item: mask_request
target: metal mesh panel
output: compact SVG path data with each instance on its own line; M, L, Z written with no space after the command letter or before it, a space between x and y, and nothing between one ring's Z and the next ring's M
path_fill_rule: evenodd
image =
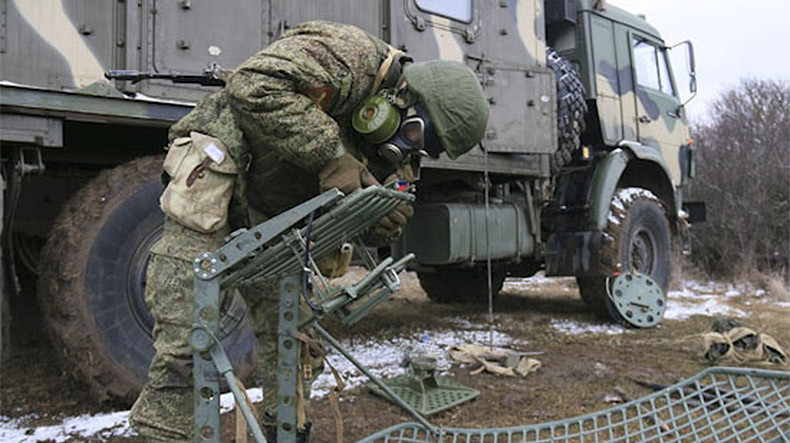
M480 391L465 386L446 377L436 376L421 381L416 379L412 374L404 374L390 379L383 382L406 403L423 415L430 415L470 400L478 396ZM377 395L387 398L389 397L373 383L369 383L368 388Z
M394 426L359 441L367 443L409 443L426 442L449 443L584 442L775 442L790 441L790 372L729 368L711 368L675 385L655 393L613 408L569 419L520 427L479 429L445 428L438 437L427 432L419 424L407 423Z

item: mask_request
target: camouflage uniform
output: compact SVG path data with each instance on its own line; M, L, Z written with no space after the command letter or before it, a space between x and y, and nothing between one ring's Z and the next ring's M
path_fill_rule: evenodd
M370 93L380 66L390 50L388 45L355 27L324 22L311 22L294 27L271 45L242 64L230 78L227 87L204 98L194 110L170 129L171 141L195 131L221 139L241 170L230 207L229 224L217 232L204 234L191 230L168 218L165 223L164 237L153 247L145 298L156 321L154 331L156 355L150 367L148 382L133 408L130 420L141 435L160 440L191 440L193 402L191 352L187 337L191 324L193 304L191 260L201 251L218 249L223 237L233 228L258 223L319 193L317 174L327 162L347 152L361 159L348 128L351 113ZM260 346L258 365L264 389L264 411L273 416L276 403L276 379L272 369L276 362L277 292L271 287L247 299L250 315ZM381 178L388 172L384 166L368 165ZM384 86L394 86L391 80L385 80Z

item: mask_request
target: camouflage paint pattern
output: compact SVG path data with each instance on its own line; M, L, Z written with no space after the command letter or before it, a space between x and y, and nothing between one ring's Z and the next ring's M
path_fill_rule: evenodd
M54 2L46 0L8 0L10 4L4 7L3 15L8 14L8 19L16 21L16 32L8 32L3 42L3 53L7 52L14 53L16 48L23 52L10 64L4 64L4 76L19 81L24 79L24 83L57 88L81 88L103 78L105 67L110 65L114 48L108 44L112 39L102 43L85 37L87 32L110 33L112 28L98 29L96 24L85 21L79 25L73 24L74 17L80 15L82 7L72 2ZM114 7L109 1L91 5L97 14L111 15Z
M470 22L465 22L442 15L443 9L439 6L434 10L422 9L411 1L400 1L402 6L395 6L395 11L401 7L407 20L393 20L393 42L398 46L403 47L417 60L427 60L439 58L457 61L464 61L476 67L476 63L466 57L479 58L484 54L494 60L514 66L532 67L545 65L545 38L543 26L543 2L538 0L508 0L489 5L478 1L462 0L471 3L472 12Z
M586 18L583 23L591 37L589 45L595 49L589 70L594 74L594 83L591 88L594 94L604 143L611 146L636 143L656 149L669 169L671 181L676 187L681 184L680 150L688 138L688 126L684 115L675 116L680 106L679 97L640 85L636 70L633 66L633 46L635 39L644 39L663 51L663 43L656 30L641 19L628 14L629 20L624 19L628 13L608 5L606 11L597 11L590 8L585 9ZM672 79L672 91L678 91Z
M80 88L100 79L107 68L172 69L198 73L209 61L204 52L208 43L220 46L224 54L217 60L225 68L233 68L280 33L316 43L315 50L292 56L288 42L276 42L259 54L273 55L251 59L240 67L227 89L207 96L205 88L156 82L143 86L121 85L128 91L143 91L160 99L202 100L195 112L173 127L172 138L194 129L222 138L238 163L249 167L248 189L237 192L236 200L248 201L261 220L317 193L315 171L341 148L352 149L353 140L342 126L347 113L366 92L379 59L387 52L382 41L346 31L335 41L343 50L333 54L320 44L321 32L299 27L288 30L296 22L281 5L292 0L239 0L231 5L224 2L192 2L191 9L180 6L188 2L136 2L102 2L30 0L6 0L0 45L4 80L57 90ZM357 0L354 15L344 16L343 21L377 23L367 31L407 50L417 60L444 58L466 62L480 77L486 89L509 99L492 106L521 111L521 87L509 81L544 66L545 39L543 0L472 1L472 21L465 23L418 9L413 0L388 0L389 11L365 8L369 1ZM669 121L666 105L634 86L629 32L636 31L660 42L658 32L644 21L608 4L606 11L595 11L588 0L579 0L578 52L590 100L595 100L605 144L610 147L628 141L655 147L669 166L674 184L679 184L678 149L688 135L685 119ZM134 410L132 420L141 425L147 420L141 410L163 404L158 416L175 417L170 411L192 407L177 390L184 387L178 371L159 359L152 366L172 375L154 376L162 388L156 393L147 388ZM495 154L488 156L489 171L532 179L548 178L547 154L523 143L519 155ZM166 285L191 286L191 276L181 272L181 262L192 259L192 250L159 249L149 270ZM128 119L136 124L161 126L186 104L178 102L167 115L157 111L161 106L141 98L127 102L146 105L134 108ZM445 158L425 163L432 168L482 172L483 153L476 149L453 163ZM348 8L349 0L311 0L297 6L302 18L325 18L320 11ZM183 350L181 332L170 335L158 333L158 347L173 354ZM201 251L214 243L181 233L166 234L170 241L196 245ZM265 318L271 302L249 308ZM87 105L79 103L61 113L76 114ZM506 125L507 121L494 118L489 124L494 130ZM608 38L601 38L591 29L593 18L600 19L596 28ZM654 120L646 128L637 121L644 114ZM120 105L105 113L117 122ZM96 108L90 118L102 122L103 110ZM178 436L183 423L177 420L169 429ZM271 350L262 350L263 361L270 361ZM206 32L209 26L235 32ZM183 326L174 312L175 331ZM152 309L164 311L151 296ZM153 115L150 123L136 113ZM212 14L218 7L227 13ZM284 127L297 121L289 132ZM173 381L174 389L163 387Z
M450 19L442 17L436 17L432 19L430 29L438 51L438 58L448 60L463 62L465 61L464 47L462 46L462 42L457 33L453 33Z
M543 2L531 0L508 0L509 8L516 26L521 46L527 51L527 56L521 59L523 63L533 66L545 66L546 40L545 38Z
M421 10L415 0L392 0L388 11L381 5L366 7L366 1L351 7L339 0L337 6L307 4L296 9L278 0L264 8L259 0L244 0L232 7L218 20L216 6L200 4L184 7L169 3L158 6L155 21L148 0L140 4L103 2L89 7L82 2L59 2L54 8L45 0L7 0L7 22L3 24L2 48L4 79L55 88L81 88L101 78L106 68L170 69L197 72L210 61L203 51L210 44L221 46L224 53L216 60L230 69L246 58L252 50L266 45L271 37L287 33L296 20L334 16L334 10L343 11L343 21L364 24L372 35L390 38L393 45L405 48L417 60L442 58L467 62L483 77L486 69L526 69L544 66L545 35L543 0L471 1L471 20L467 23L441 15L441 11ZM636 31L660 42L658 31L643 20L611 5L602 11L597 11L589 0L579 0L579 12L606 23L613 39L602 39L595 35L600 24L578 22L584 56L597 56L588 70L592 82L586 84L598 108L605 144L615 146L622 140L661 145L673 173L673 182L679 183L678 146L685 142L686 123L675 124L659 110L665 131L657 121L647 125L638 125L637 118L643 115L656 115L656 101L632 85L627 32ZM198 98L206 94L206 88L150 82L125 88L161 97ZM499 171L534 175L539 161L511 157ZM470 156L461 163L428 161L425 166L444 169L480 170L480 156ZM506 111L492 113L491 128L498 133L511 124L502 117L512 115L511 104L498 100L494 107L508 107ZM503 90L515 90L508 78L484 86L496 95L504 96ZM531 152L542 154L548 147L525 142L523 146L507 147L508 152ZM206 26L221 27L234 26L238 33L203 33ZM143 44L135 50L127 42L136 38ZM331 101L333 92L325 91L325 100ZM296 195L305 196L307 190L296 190ZM479 63L483 54L491 63ZM336 138L332 133L320 133L327 138ZM280 110L287 116L289 109L284 107ZM521 101L521 97L513 97L513 103ZM228 36L243 33L244 38ZM322 158L332 154L326 150ZM593 28L585 33L584 26Z

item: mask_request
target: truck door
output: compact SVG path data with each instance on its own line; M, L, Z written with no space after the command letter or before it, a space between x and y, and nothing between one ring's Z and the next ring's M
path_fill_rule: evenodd
M688 132L684 112L680 105L665 49L655 41L637 34L632 34L631 41L633 70L635 79L635 99L638 139L641 144L658 148L669 165L674 185L680 185L679 149L688 138Z
M270 39L269 43L291 27L300 23L313 20L324 20L353 25L361 28L373 35L388 41L389 36L385 34L385 25L387 16L382 14L386 11L382 6L383 0L316 0L310 1L278 0L270 0L271 4Z
M546 67L544 27L540 13L542 2L535 0L520 0L505 2L481 2L481 13L483 18L482 41L485 57L484 88L492 106L486 136L486 147L490 153L516 154L539 154L535 158L546 157L557 150L556 119L556 97L553 71Z
M496 2L480 0L391 0L392 44L404 50L417 61L439 59L459 61L471 67L480 78L491 107L491 111L484 144L489 153L489 167L492 172L540 174L548 165L548 155L556 149L554 126L553 73L545 67L545 41L540 13L542 2L538 0L515 0ZM425 159L421 164L425 168L480 170L483 164L482 151L475 149L453 162L443 156L438 160ZM532 131L534 127L548 128L546 131ZM511 154L544 154L516 156Z
M480 42L481 20L478 0L391 0L392 44L404 50L417 61L424 61L438 58L476 64L467 59L468 55L480 55L482 51Z

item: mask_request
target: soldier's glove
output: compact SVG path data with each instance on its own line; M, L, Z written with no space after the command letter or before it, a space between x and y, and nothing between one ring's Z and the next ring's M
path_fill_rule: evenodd
M386 216L379 220L378 224L372 229L371 234L367 238L374 243L381 245L390 243L402 234L402 228L406 223L410 217L414 216L414 210L411 204L406 203L399 206ZM390 184L397 181L405 181L409 183L415 182L417 178L409 164L399 165L397 172L386 178L384 184Z
M411 204L402 204L392 211L387 215L379 220L377 224L363 235L362 240L365 245L372 247L380 247L388 245L396 241L402 232L402 227L407 221L414 214L414 210Z
M348 153L344 153L342 156L329 161L322 170L318 174L320 192L324 192L333 188L338 189L347 195L362 187L378 184L378 182L375 178L368 170L364 164Z
M379 220L378 224L373 230L382 235L393 236L398 236L401 232L403 225L405 225L409 218L414 215L414 210L411 204L406 203L399 206L386 216Z

